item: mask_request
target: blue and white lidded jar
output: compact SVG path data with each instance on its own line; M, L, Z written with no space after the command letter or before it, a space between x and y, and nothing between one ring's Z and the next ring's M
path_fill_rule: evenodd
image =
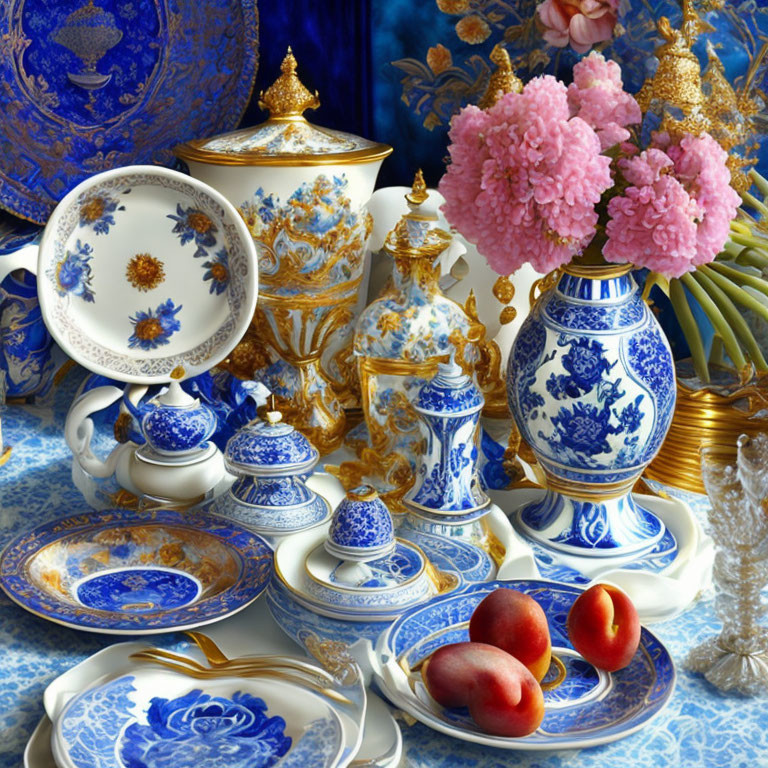
M258 532L268 534L281 534L299 531L325 521L331 515L331 508L327 501L307 486L304 481L311 473L319 458L319 453L306 438L292 426L282 422L282 414L277 411L268 411L265 420L253 422L240 429L228 442L225 449L224 460L227 471L239 477L227 492L216 500L213 509L216 513L238 521Z
M476 439L479 420L484 401L481 393L470 376L466 375L453 358L450 363L439 363L437 374L423 386L412 406L422 419L421 427L426 443L414 486L403 499L408 506L435 514L464 516L489 507L490 501L480 484L477 467L478 453Z
M328 553L342 560L367 561L384 557L394 551L396 545L392 515L373 487L366 485L362 485L348 492L334 512L328 536L324 546Z
M565 267L556 287L542 295L521 328L510 354L507 382L509 404L522 435L532 449L545 475L547 492L543 499L527 505L518 512L517 523L524 533L553 549L583 556L628 556L647 551L665 535L665 525L653 514L636 503L631 494L632 487L661 446L673 417L676 392L673 359L666 337L642 296L628 265L587 266L574 264Z

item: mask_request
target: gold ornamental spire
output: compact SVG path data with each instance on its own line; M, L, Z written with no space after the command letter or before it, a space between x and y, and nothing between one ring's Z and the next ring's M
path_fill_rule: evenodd
M523 84L519 77L514 72L508 52L501 44L496 44L490 55L490 61L496 65L496 69L492 72L485 92L479 103L479 107L484 110L494 106L503 95L511 92L520 93L523 89Z
M428 199L428 193L426 184L423 175L422 169L418 169L415 175L411 190L408 194L405 195L406 201L414 205L420 205Z
M421 168L415 174L411 190L405 197L409 207L409 212L403 215L387 236L384 243L384 250L396 259L409 259L434 258L448 247L453 239L451 234L433 225L438 219L436 210L424 206L429 196Z
M698 58L692 51L692 46L703 31L711 31L712 27L700 19L693 6L693 0L683 0L683 16L679 30L673 28L668 17L662 16L657 23L657 30L665 41L655 52L658 63L656 73L644 83L636 98L643 112L650 110L656 112L660 110L662 119L660 129L674 135L685 133L700 134L709 129L709 121L705 106L706 99L702 89L701 67Z
M297 62L289 46L281 65L281 74L267 90L260 93L259 107L270 111L270 119L302 118L304 110L319 108L320 102L317 91L313 94L305 87L296 74Z

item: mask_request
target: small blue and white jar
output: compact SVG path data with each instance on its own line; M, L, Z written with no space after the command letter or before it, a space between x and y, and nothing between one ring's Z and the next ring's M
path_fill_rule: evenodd
M282 414L277 411L268 411L265 420L251 423L242 428L228 441L224 454L225 467L238 478L228 491L217 499L213 506L214 512L239 522L262 535L274 536L300 531L326 521L331 515L330 504L305 484L319 458L319 453L306 438L292 426L282 422Z
M532 449L545 475L547 492L544 498L519 510L516 520L522 532L551 548L582 556L629 556L649 550L665 533L665 525L653 514L636 503L631 494L632 487L662 445L673 416L676 392L673 359L666 337L642 296L628 265L585 266L573 264L565 267L556 287L542 295L521 328L510 354L507 382L509 404L522 435Z
M363 485L349 491L334 512L328 536L324 546L329 554L342 560L365 561L381 558L393 552L396 546L393 521L390 511L378 495L377 491L371 486Z
M490 500L481 486L478 474L477 430L484 399L471 377L466 375L455 361L439 364L437 374L422 387L413 405L414 409L421 417L421 427L426 443L414 485L404 498L406 505L432 514L468 516L489 506Z
M147 411L141 420L141 429L147 443L154 452L162 456L182 457L206 448L208 439L214 434L218 425L217 419L213 410L203 403L185 393L177 382L173 382L167 391L146 405Z

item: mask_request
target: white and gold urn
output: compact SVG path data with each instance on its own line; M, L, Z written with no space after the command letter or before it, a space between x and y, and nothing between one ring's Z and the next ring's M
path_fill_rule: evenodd
M260 125L208 139L191 141L176 148L176 154L188 164L191 174L222 192L241 212L259 249L259 304L251 328L226 363L233 374L260 379L274 393L287 420L307 435L323 455L340 446L345 430L344 407L355 405L356 374L351 352L356 306L365 271L366 244L373 224L365 206L372 193L380 165L392 150L390 146L310 124L302 112L319 107L318 95L310 93L296 76L296 60L289 48L277 81L261 95L259 105L270 112L270 118Z

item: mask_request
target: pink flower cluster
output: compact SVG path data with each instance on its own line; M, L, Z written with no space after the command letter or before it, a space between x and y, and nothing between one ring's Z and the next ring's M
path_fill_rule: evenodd
M550 75L531 80L520 94L508 93L486 112L470 105L453 119L449 136L451 162L438 187L446 199L443 210L448 221L479 249L494 270L502 274L510 274L527 262L543 274L566 263L593 238L597 221L596 206L603 192L611 186L610 159L601 154L601 144L597 134L582 118L571 116L566 87Z
M602 254L609 261L645 267L670 277L678 277L700 265L711 261L722 248L728 236L730 222L735 216L741 198L730 185L730 172L726 165L727 154L708 133L698 137L687 135L674 144L666 134L658 134L651 147L636 157L621 160L619 165L625 179L629 184L623 195L612 198L608 205L609 222L606 228L607 241Z
M594 52L574 66L574 82L567 88L549 75L532 79L520 94L508 93L486 112L470 105L453 119L449 136L451 162L438 187L446 200L442 208L449 223L475 244L495 271L509 275L526 262L543 274L566 263L589 244L595 234L602 193L614 186L610 158L600 153L620 143L625 156L616 163L613 173L624 178L607 205L605 259L617 263L631 263L675 278L712 259L722 249L741 198L731 186L726 153L710 135L687 135L674 143L667 134L655 134L651 147L639 154L626 127L641 121L642 113L635 99L623 90L620 67Z
M568 88L568 101L572 114L581 118L597 131L603 150L629 139L630 133L625 126L641 123L642 115L639 105L633 96L623 90L623 85L620 66L615 61L608 61L599 53L593 52L573 67L573 82Z
M570 45L576 52L585 53L596 43L611 39L617 20L619 0L544 0L537 8L539 17L545 28L543 37L550 45L561 48Z

